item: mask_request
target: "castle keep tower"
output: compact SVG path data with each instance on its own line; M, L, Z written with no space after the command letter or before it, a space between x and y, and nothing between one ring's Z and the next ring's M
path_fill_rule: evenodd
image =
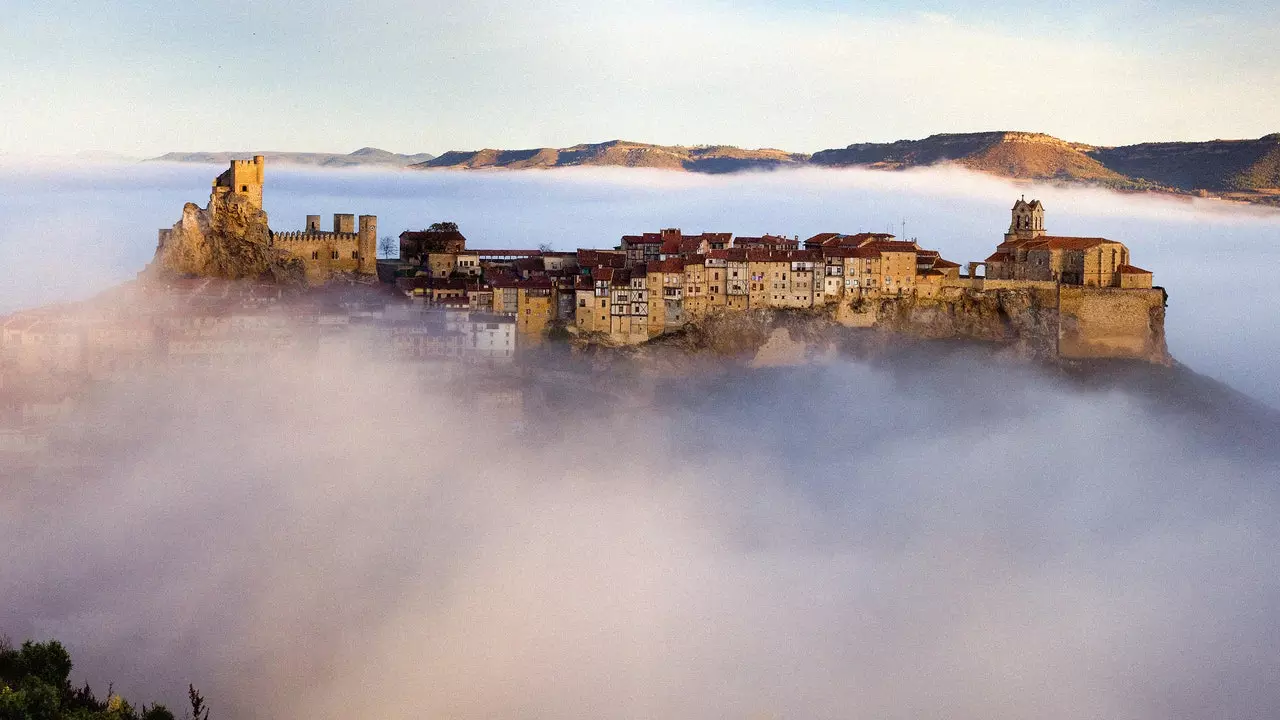
M231 194L246 197L257 209L262 209L265 162L265 156L257 155L251 160L232 160L229 169L220 174L213 182L213 193L215 197Z
M358 250L359 256L358 273L377 275L376 257L377 249L377 218L373 215L360 215L358 230Z
M1029 240L1044 236L1046 233L1044 221L1044 207L1037 198L1028 203L1024 197L1014 203L1011 214L1012 218L1010 227L1005 236L1005 241L1020 240Z
M376 216L368 215L357 216L353 214L335 213L332 231L321 230L321 215L307 215L303 231L270 232L269 245L301 261L308 284L319 285L326 283L336 275L376 275L377 229ZM228 169L214 179L209 210L215 214L224 210L229 199L246 200L257 209L262 210L265 158L260 155L250 160L232 160ZM160 230L159 244L163 249L171 231Z

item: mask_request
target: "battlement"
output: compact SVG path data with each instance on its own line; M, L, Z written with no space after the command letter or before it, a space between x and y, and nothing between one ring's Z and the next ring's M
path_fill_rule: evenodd
M359 233L353 232L304 231L278 231L273 233L273 244L290 243L342 243L346 242L355 243L360 239Z
M305 229L297 231L270 232L270 245L280 254L302 262L308 284L322 285L337 273L346 273L373 276L377 274L377 218L373 215L356 215L348 213L338 213L333 215L333 231L325 231L320 229L321 215L307 215ZM246 201L262 211L265 157L257 154L252 160L231 160L227 168L213 180L208 211L213 219ZM160 229L157 239L158 252L165 249L175 239L178 229L176 225L174 229ZM262 221L266 221L265 213L259 213ZM240 213L244 208L234 208Z

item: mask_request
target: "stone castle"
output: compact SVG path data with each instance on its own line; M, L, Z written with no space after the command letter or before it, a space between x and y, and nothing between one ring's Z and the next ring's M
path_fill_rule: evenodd
M225 246L227 241L257 240L266 248L255 248L269 266L274 260L301 267L306 284L321 285L338 274L376 277L377 217L369 215L355 216L351 214L334 214L332 230L321 230L319 215L308 215L303 231L275 232L266 227L267 217L263 207L263 191L265 176L265 157L260 155L250 160L232 160L228 169L214 179L206 217L193 222L185 221L193 206L184 211L184 222L172 229L160 229L157 259L168 255L189 256L216 242L190 242L184 235L217 233L220 228L232 227L234 237L220 239ZM220 274L233 277L249 275L258 263L249 262L241 273L239 268L220 268ZM190 274L210 274L189 266L189 263L170 263L174 272ZM173 252L173 246L185 241L189 249Z

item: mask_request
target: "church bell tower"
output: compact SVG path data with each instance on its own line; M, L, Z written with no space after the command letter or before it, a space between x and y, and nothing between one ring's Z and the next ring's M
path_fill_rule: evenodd
M1006 241L1034 239L1045 235L1044 216L1044 207L1038 199L1027 202L1024 196L1015 203L1011 213L1012 217L1009 229L1005 237Z

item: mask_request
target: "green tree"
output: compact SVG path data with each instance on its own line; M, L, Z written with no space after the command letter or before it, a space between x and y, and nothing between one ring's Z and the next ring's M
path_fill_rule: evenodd
M18 675L34 677L60 691L70 692L69 677L72 667L70 655L58 641L50 641L46 643L37 643L26 641L19 652L15 668Z
M4 637L0 636L0 720L175 720L173 713L162 705L142 706L141 713L123 698L108 690L106 702L99 701L87 683L83 688L71 689L69 678L73 665L68 651L57 641L39 643L27 641L17 650ZM190 685L189 690L195 712L194 720L208 720L208 710L201 695Z
M141 720L175 720L175 716L163 704L156 704L149 707L144 707L143 711L141 715Z

